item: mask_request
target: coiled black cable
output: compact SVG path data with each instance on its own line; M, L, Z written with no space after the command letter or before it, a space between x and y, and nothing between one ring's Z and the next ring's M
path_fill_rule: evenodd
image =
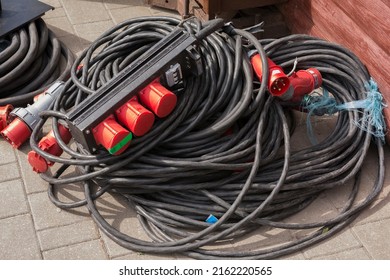
M365 84L370 78L366 69L355 55L341 46L305 35L294 35L279 39L259 41L248 32L229 27L208 36L201 41L199 47L203 63L203 74L198 77L186 77L182 88L177 89L178 105L171 115L157 122L148 134L134 140L128 150L119 156L112 156L102 150L95 154L88 153L77 143L71 148L60 139L57 126L58 122L65 118L65 113L94 92L133 61L146 49L155 44L177 25L183 26L188 32L199 33L204 27L196 20L180 22L176 19L164 17L145 17L126 21L106 32L81 54L72 67L71 77L51 110L42 113L42 119L33 133L30 143L32 148L48 160L63 164L54 175L47 173L40 176L50 184L49 197L56 206L67 209L86 205L102 231L120 245L128 249L148 253L167 254L178 253L201 259L266 259L293 253L332 236L351 222L380 193L384 178L384 158L381 140L375 139L378 156L378 175L370 192L363 201L356 201L359 186L361 169L372 140L371 127L366 131L359 129L354 123L369 113L355 110L339 112L334 130L329 136L318 144L302 149L293 149L289 138L294 132L295 121L292 109L268 94L265 84L254 79L247 53L250 49L256 49L262 57L263 69L267 69L266 54L287 70L291 70L298 57L298 68L316 67L323 74L323 86L341 103L366 98ZM152 241L136 239L110 225L97 210L96 201L105 191L124 196L137 214L139 221ZM354 182L348 202L338 215L328 220L309 223L292 223L285 220L313 202L323 191L344 186L350 181ZM301 239L287 240L278 246L241 250L206 249L206 245L243 238L260 227L278 228L295 230L308 229L313 230ZM47 120L52 120L54 132L60 145L69 156L56 157L42 151L37 147L38 135ZM54 189L75 182L81 183L85 194L85 200L66 203L56 198ZM67 168L77 166L78 175L62 176ZM210 224L204 221L210 213L219 219L216 223ZM266 71L261 79L269 79ZM82 62L82 70L75 69Z
M49 30L45 23L42 19L38 19L0 39L1 43L0 56L0 106L10 104L15 106L24 105L31 102L34 96L42 92L53 82L57 80L65 80L69 78L70 68L74 61L74 57L71 51L60 41L55 36L53 32ZM64 60L63 64L60 60Z

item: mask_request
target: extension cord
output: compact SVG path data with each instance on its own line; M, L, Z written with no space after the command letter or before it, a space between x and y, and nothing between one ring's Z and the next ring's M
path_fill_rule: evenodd
M290 142L295 123L289 106L269 94L266 83L260 83L255 79L247 52L253 50L259 54L263 70L268 68L268 57L286 72L292 70L297 59L297 72L314 67L322 74L322 87L330 91L337 102L365 100L370 75L357 57L348 50L336 44L306 35L294 35L278 39L258 40L248 32L228 26L202 39L198 48L202 63L200 76L183 77L183 84L172 90L178 98L175 110L163 120L157 120L150 131L143 136L133 139L130 147L118 156L111 155L102 148L91 154L79 143L69 147L61 138L57 125L66 119L66 113L116 76L137 57L158 42L178 25L192 32L203 32L207 27L195 19L181 22L176 19L164 17L145 17L126 21L108 31L81 54L72 68L72 78L65 83L65 91L55 100L53 110L41 112L42 119L34 129L30 142L32 149L46 160L59 165L56 173L41 173L41 177L49 183L49 198L58 207L66 209L87 205L92 217L103 232L121 246L134 251L158 254L180 254L199 259L254 259L275 258L299 251L332 236L348 225L380 192L384 179L384 163L383 148L380 139L375 139L378 156L378 170L377 177L369 192L361 202L356 200L360 180L359 176L376 128L368 122L364 130L356 126L359 121L374 118L368 110L339 111L334 131L318 144L303 149L293 149ZM128 232L121 232L105 220L95 203L104 192L115 193L125 198L136 212L140 223L152 241L136 239ZM353 181L350 199L337 215L325 221L290 223L284 221L313 202L325 190L338 189ZM311 230L306 236L293 240L285 240L273 247L252 248L214 249L207 246L246 237L261 226L272 229ZM39 132L48 119L52 121L55 140L66 155L59 157L38 149ZM55 195L55 186L79 182L86 199L69 203L61 202ZM61 176L69 168L77 168L80 173ZM260 78L268 82L269 74L266 70ZM76 67L83 62L83 69L77 73Z

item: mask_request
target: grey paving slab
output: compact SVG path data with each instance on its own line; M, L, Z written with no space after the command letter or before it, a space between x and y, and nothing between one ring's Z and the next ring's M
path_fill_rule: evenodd
M0 165L1 182L2 181L8 181L19 178L20 177L19 168L17 162L11 162L11 163Z
M94 222L91 220L84 221L64 226L56 227L40 231L38 231L38 237L40 244L42 250L48 250L71 245L99 238L100 237Z
M338 213L337 209L326 199L324 195L320 195L317 199L312 202L311 204L301 211L285 219L286 222L293 223L306 223L315 222L326 221L336 216Z
M40 177L37 173L32 170L32 168L28 162L27 158L27 154L30 150L29 146L28 145L24 145L21 149L17 151L18 164L20 165L21 172L21 176L23 180L26 191L27 194L46 191L48 187L47 182L46 182L40 178Z
M140 240L151 241L142 228L136 217L136 215L128 206L126 200L119 196L113 196L109 194L105 194L105 195L97 200L96 204L100 212L105 219L110 224L115 228L128 235L132 237ZM129 254L135 253L119 245L112 240L108 237L102 232L101 235L104 243L107 249L109 256L113 258L124 255Z
M167 16L181 18L180 14L178 12L167 9L154 6L151 6L150 9L150 11L152 15L161 16Z
M356 248L348 250L345 250L334 254L326 255L315 257L312 259L317 260L370 260L371 258L367 252L365 248L361 247L362 248Z
M144 259L187 259L179 254L165 256L137 253L126 249L118 245L98 230L85 207L69 212L55 207L48 198L46 193L48 185L31 168L27 161L28 145L23 145L21 150L16 151L4 140L0 139L0 226L1 230L0 241L0 259L39 259L43 257L47 259L116 259L121 260ZM44 18L49 28L77 55L105 30L122 21L133 17L153 15L181 17L176 13L167 10L146 5L147 0L40 0L55 7L54 11L47 12ZM390 172L386 172L385 185L384 189L374 203L361 214L351 226L334 237L302 252L280 258L289 260L302 259L390 259L388 238L390 230ZM142 240L150 240L141 227L134 213L123 200L106 194L97 204L109 223L125 233ZM307 221L325 220L336 215L338 210L343 207L351 185L332 190L304 210L287 221ZM280 230L272 230L268 232L260 231L244 240L206 247L210 248L237 249L239 245L248 250L278 244L304 236L308 231L291 232ZM366 195L376 176L376 154L374 148L370 150L363 169L362 190L357 198L361 199ZM306 129L306 114L299 114L297 129L292 138L293 150L311 146ZM312 118L311 122L319 142L332 132L336 117ZM84 197L79 187L73 186L59 191L59 197L67 202ZM390 147L385 147L386 166L390 166Z
M45 20L55 18L62 17L66 17L66 13L64 8L61 6L57 6L59 7L56 7L52 10L49 11L45 13L44 18Z
M127 8L109 10L109 12L115 24L119 24L119 23L132 18L137 17L146 16L150 16L152 15L150 10L149 7L141 6L133 6L129 7L125 7Z
M361 213L356 219L353 223L353 225L356 224L364 224L376 221L378 221L390 218L390 196L387 197L378 199Z
M279 259L282 260L306 260L306 259L302 252L298 252L298 253L293 254L280 257Z
M109 15L102 0L93 1L93 4L89 1L69 0L61 0L61 1L72 24L77 24L107 20L111 19Z
M98 239L85 242L76 244L51 250L45 251L43 253L43 258L47 260L71 260L69 259L76 260L103 260L108 258L101 243Z
M31 215L27 214L12 217L0 220L0 227L1 231L0 240L0 260L36 260L42 258L32 220Z
M268 227L264 227L249 234L237 239L233 242L234 246L233 250L244 251L256 251L269 248L275 248L282 244L288 243L289 241L293 240L293 236L289 230Z
M87 40L80 38L73 34L72 34L60 38L61 41L71 50L73 54L77 56L78 55L88 46L89 46L91 42Z
M307 249L304 252L305 257L311 259L320 256L328 255L337 253L352 249L359 248L363 246L356 238L352 232L351 229L347 228L340 233L328 239L324 242L322 242Z
M6 164L8 163L15 162L16 160L14 149L11 148L11 145L2 138L0 140L0 165Z
M52 6L56 8L57 7L61 7L62 5L60 1L61 0L39 0L42 2Z
M78 24L74 25L74 27L78 36L83 39L91 42L96 40L100 35L109 29L114 26L113 20L109 19L110 20L100 21L89 23Z
M390 219L387 219L361 225L355 225L352 229L361 242L368 252L373 259L390 259L390 244L389 240L390 232Z
M158 255L150 254L136 253L132 253L134 254L129 254L113 258L113 259L118 260L174 260L177 258L173 255Z
M28 213L29 209L26 196L22 182L19 178L17 180L2 182L0 184L0 219L2 218L14 216L21 214Z
M142 6L144 5L149 1L145 0L114 0L116 1L108 0L103 0L103 2L106 8L109 9L119 9L126 8L130 6Z
M72 210L68 211L58 208L50 201L46 192L40 193L35 193L28 196L30 203L31 209L35 224L36 229L40 230L68 225L88 219L89 219L89 215L87 209L84 207L77 208L76 210ZM74 197L81 196L77 191L71 191L68 196Z
M58 38L62 38L63 37L71 35L69 34L74 34L74 29L67 16L60 16L62 17L45 18L45 21L49 28L55 33Z

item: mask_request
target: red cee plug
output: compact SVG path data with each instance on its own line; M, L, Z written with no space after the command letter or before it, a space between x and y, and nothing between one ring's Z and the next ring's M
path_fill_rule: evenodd
M152 127L154 123L155 118L153 113L141 105L138 101L137 96L133 96L130 100L115 111L117 117L120 123L126 127L136 136L141 136L147 133Z
M10 112L9 118L13 121L0 132L3 137L15 148L19 148L30 136L33 130L39 121L40 119L39 113L43 111L48 109L54 101L57 96L62 90L64 86L64 83L59 81L55 83L46 90L44 95L42 95L38 98L37 98L35 103L24 108L22 107L16 108Z
M267 85L268 89L273 96L280 96L284 94L289 88L290 84L290 80L284 72L282 68L274 63L272 60L267 57L268 65L269 76ZM261 59L260 54L256 53L250 56L251 63L256 74L260 81L262 81L263 72Z
M107 149L110 154L114 155L118 155L125 151L129 145L132 139L132 133L127 130L120 125L115 119L114 115L112 114L94 128L93 128L92 132L96 142L99 145L101 145Z
M310 93L315 89L321 87L322 83L322 75L316 68L310 68L306 70L300 70L294 73L289 77L291 85L289 89L284 95L280 97L282 100L289 101L292 103L300 103L305 95Z
M52 129L46 136L42 138L38 144L38 146L41 150L51 154L55 156L60 156L63 151L57 142ZM41 155L34 151L30 151L28 154L28 160L34 171L39 173L43 173L47 171L48 167L53 165L54 163L45 159ZM67 144L68 144L72 137L69 129L59 123L58 128L61 139Z
M142 104L144 105L160 118L166 117L172 112L176 105L177 99L176 95L172 92L167 89L163 86L156 80L147 86L139 92L138 96Z
M5 106L0 106L0 131L4 129L9 123L9 113L13 110L13 106L9 104Z

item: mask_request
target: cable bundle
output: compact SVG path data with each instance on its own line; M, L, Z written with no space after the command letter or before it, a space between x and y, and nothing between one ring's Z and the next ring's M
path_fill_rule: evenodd
M32 101L34 96L44 91L50 84L56 80L63 80L68 79L70 67L73 63L74 59L73 55L55 36L47 27L45 23L42 19L38 19L0 39L0 86L1 90L0 95L0 106L10 104L15 106L27 104ZM61 59L65 60L66 66L61 69Z
M376 138L378 154L378 173L376 181L367 197L361 202L356 202L361 168L371 143L374 127L368 126L366 130L359 129L354 123L371 115L366 111L353 110L339 112L334 130L326 139L310 147L293 151L290 141L296 123L291 108L268 93L266 85L253 78L252 68L247 53L255 49L261 56L264 69L268 69L266 55L287 70L293 69L295 60L298 59L297 68L316 67L323 76L323 87L332 94L338 104L366 98L365 84L371 77L356 55L338 45L305 35L294 35L275 40L258 40L248 32L229 26L205 38L199 47L203 63L203 74L198 77L185 77L183 87L176 89L178 104L173 113L165 119L157 121L151 131L144 136L134 139L127 151L118 156L112 156L103 150L93 154L87 153L79 143L69 147L62 141L57 127L67 112L94 92L177 26L181 25L189 32L201 32L203 25L196 20L185 21L164 17L145 17L126 21L106 32L98 39L76 60L64 90L55 102L53 109L42 113L42 119L34 131L30 142L32 149L48 160L63 164L54 175L45 173L40 176L50 184L49 196L54 204L65 209L87 205L92 216L104 233L125 248L146 253L169 254L178 253L201 259L255 259L274 258L295 252L331 236L351 222L380 192L384 178L383 144ZM140 223L152 241L139 240L119 231L108 223L97 210L96 201L106 191L126 197L129 206L135 210ZM337 216L327 221L308 223L287 223L285 219L304 209L325 190L343 187L349 181L355 181L348 202ZM206 245L243 238L260 227L297 230L312 229L311 233L298 240L287 240L278 246L241 250L205 249ZM39 133L47 120L52 120L54 133L60 146L68 156L56 157L39 150L37 143ZM57 200L54 189L70 183L81 183L86 200L67 203ZM70 167L76 167L79 173L71 176L60 176ZM213 224L205 221L210 214L216 218ZM262 80L268 80L268 73L264 72ZM83 65L82 70L76 70L79 64Z

